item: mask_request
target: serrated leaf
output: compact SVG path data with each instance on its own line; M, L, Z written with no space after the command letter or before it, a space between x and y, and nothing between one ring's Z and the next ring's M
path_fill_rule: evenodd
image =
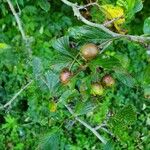
M119 60L113 57L108 57L104 58L102 57L98 57L98 58L91 61L89 65L92 67L92 66L95 67L102 67L106 69L111 69L112 70L113 69L122 67L122 66Z
M59 99L58 102L61 103L65 104L66 102L66 101L75 96L76 98L78 95L78 94L77 90L73 89L75 90L68 90L63 93Z
M42 0L38 1L39 6L44 10L47 12L50 10L50 3L46 0Z
M118 122L122 122L126 124L124 125L133 125L131 124L135 123L136 119L136 113L135 109L133 105L128 105L123 108L118 112L117 113L115 116L115 118Z
M110 4L106 4L108 5L102 5L101 7L103 11L106 16L107 19L112 20L117 18L121 18L117 20L113 22L113 23L115 27L118 31L119 33L123 33L121 27L124 22L125 22L124 11L122 7L118 6L114 6Z
M137 0L135 1L134 10L133 8L134 13L136 13L142 10L143 6L142 0Z
M85 102L78 102L75 108L75 114L78 115L82 115L86 114L90 112L95 108L93 103L89 101Z
M128 72L122 69L115 69L114 72L115 70L115 75L117 79L127 86L129 87L133 87L135 85L135 81L133 77L129 74L127 73Z
M62 55L64 56L60 55L56 55L58 56L54 58L56 59L52 60L51 64L51 68L56 71L60 71L61 69L66 67L70 65L68 64L71 64L73 60L73 59L69 57Z
M68 32L68 35L76 39L82 39L83 41L90 42L103 42L113 37L110 36L110 35L97 28L88 26L86 25L82 26L78 26L70 28Z
M150 34L150 18L149 16L146 20L145 18L143 30L144 34Z
M63 36L65 37L62 37L58 39L52 41L52 45L54 49L63 54L68 56L72 57L72 54L70 52L71 48L70 50L69 41L69 37L67 36Z
M112 142L108 141L104 146L104 149L102 150L114 150L114 148Z
M49 133L48 133L42 137L40 141L39 148L42 150L59 150L60 136L59 131L58 133L58 129L54 129L54 130Z
M39 76L42 75L43 71L43 68L42 63L40 58L36 57L34 57L32 63L33 70L33 74L36 79L38 79Z
M57 90L57 86L59 82L59 78L57 74L51 71L49 71L45 73L46 85L48 86L49 90L51 93L51 94L55 94L56 90Z

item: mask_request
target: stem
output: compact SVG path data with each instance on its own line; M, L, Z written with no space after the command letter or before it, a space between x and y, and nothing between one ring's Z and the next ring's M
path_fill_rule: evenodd
M81 65L81 64L77 59L77 58L80 54L79 52L74 58L74 59L71 64L69 68L70 71L72 67L75 62L76 60L79 65Z
M103 143L104 144L108 143L107 142L97 131L88 124L82 120L78 117L74 115L74 113L71 108L67 105L64 106L68 109L68 110L75 118L75 119L87 128Z
M32 80L22 88L19 90L21 91L19 91L13 96L11 100L7 102L4 106L0 107L0 109L3 109L11 105L14 100L26 89L30 86L28 85L32 85L30 84L34 81Z
M72 7L73 11L75 16L84 23L90 26L98 28L102 30L107 33L113 37L117 37L119 38L123 37L133 41L140 42L150 42L150 37L139 36L129 35L124 35L117 33L114 32L110 30L102 24L100 24L94 23L84 18L81 14L79 10L80 6L77 5L77 4L70 2L67 0L61 0L62 2L71 7Z

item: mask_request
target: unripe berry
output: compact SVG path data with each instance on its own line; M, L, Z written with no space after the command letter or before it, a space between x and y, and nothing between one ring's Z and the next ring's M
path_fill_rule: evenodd
M98 55L99 51L98 48L95 44L89 43L90 44L86 44L81 47L81 54L84 59L89 60L93 59L94 58Z
M72 73L68 70L70 69L65 68L61 71L60 76L60 81L63 85L64 84L68 83L72 75Z
M98 96L96 95L101 96L102 96L104 92L103 86L101 84L97 83L93 83L91 86L91 94L95 96Z
M114 78L110 75L106 75L102 78L102 82L105 86L110 87L112 87L115 83L115 82Z

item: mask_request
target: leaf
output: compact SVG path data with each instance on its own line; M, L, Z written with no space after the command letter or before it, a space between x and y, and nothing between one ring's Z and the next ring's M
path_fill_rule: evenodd
M42 0L38 1L39 6L44 10L47 12L50 10L50 3L46 0Z
M135 14L136 13L142 10L143 6L142 0L136 0L135 3L133 10Z
M104 145L104 149L102 150L114 150L114 148L112 144L113 143L109 141Z
M78 94L77 90L73 89L75 90L68 90L63 93L59 99L58 103L59 101L59 103L63 103L63 104L68 100L73 97L77 97L78 95Z
M113 37L110 36L110 35L97 28L88 26L86 25L82 26L78 26L70 28L69 27L68 35L76 39L81 39L86 42L102 42L107 40Z
M120 68L121 67L122 69L122 66L119 60L113 57L108 57L104 58L102 57L98 57L98 58L91 61L89 65L92 67L102 67L106 69L111 69L111 70L119 67Z
M33 74L36 79L38 79L39 76L42 75L43 71L43 68L42 63L40 58L36 57L34 57L32 63L33 70Z
M49 108L50 112L56 112L57 108L57 103L56 103L53 101L52 100L49 104Z
M115 69L114 72L115 70L115 75L117 79L127 86L129 87L133 87L135 85L135 81L133 77L124 70L120 69Z
M79 115L83 115L88 113L92 111L95 107L94 108L94 104L89 101L83 102L79 101L81 102L78 102L75 108L75 114Z
M49 71L45 73L45 75L46 83L51 93L51 94L55 94L56 90L57 90L57 86L59 82L59 78L57 74L52 71Z
M63 54L68 56L72 57L71 53L70 52L69 41L69 37L67 36L63 36L65 37L62 37L56 40L52 40L52 45L54 49Z
M146 20L145 18L143 30L144 34L150 34L150 18L149 16Z
M136 114L135 107L134 106L129 104L130 105L127 105L124 107L118 112L117 113L115 116L115 118L118 122L122 122L126 124L124 125L131 125L135 123L136 119Z
M119 19L115 21L114 20L114 25L116 29L117 29L119 33L123 33L121 32L122 28L121 30L122 23L123 25L125 21L124 12L123 8L122 8L119 6L114 6L110 4L106 4L108 5L103 5L101 6L103 10L104 14L105 14L107 19L112 20L117 18L121 18Z
M59 131L58 133L58 129L54 129L49 133L48 133L41 138L40 141L39 148L42 150L59 150L60 136Z
M0 43L0 49L5 49L9 47L6 43Z

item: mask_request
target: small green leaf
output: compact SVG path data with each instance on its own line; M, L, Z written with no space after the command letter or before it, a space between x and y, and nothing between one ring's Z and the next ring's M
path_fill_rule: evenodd
M135 14L136 13L142 10L143 6L142 0L136 0L135 3L133 10Z
M39 6L44 10L47 12L50 10L50 3L46 0L42 0L38 1Z
M77 97L78 93L77 90L73 89L75 90L68 90L63 93L59 99L59 103L63 103L63 104L68 100L73 97Z
M59 52L65 55L72 57L72 56L70 52L69 41L69 37L67 36L63 36L65 37L62 37L56 40L53 40L52 43L53 48Z
M79 26L73 27L69 29L68 35L76 39L82 39L83 41L90 42L99 42L99 43L107 40L113 37L110 36L110 35L97 28L88 26L86 25L82 26Z
M115 75L117 79L127 86L129 87L133 87L135 85L135 81L133 77L124 70L120 69L115 69L114 72L115 70Z
M80 102L82 101L78 102L75 108L75 114L79 115L83 115L86 114L90 112L95 108L93 103L88 101L84 102Z
M49 133L48 133L41 138L40 141L39 148L42 150L59 150L60 136L59 131L58 133L58 129L54 129Z
M59 78L58 75L51 71L49 71L45 73L46 83L51 93L51 94L55 94L56 90L57 90L57 86L59 82Z
M150 17L149 17L144 21L144 25L143 30L144 34L150 34Z
M104 149L102 150L114 150L114 148L112 144L113 143L109 141L104 145Z

